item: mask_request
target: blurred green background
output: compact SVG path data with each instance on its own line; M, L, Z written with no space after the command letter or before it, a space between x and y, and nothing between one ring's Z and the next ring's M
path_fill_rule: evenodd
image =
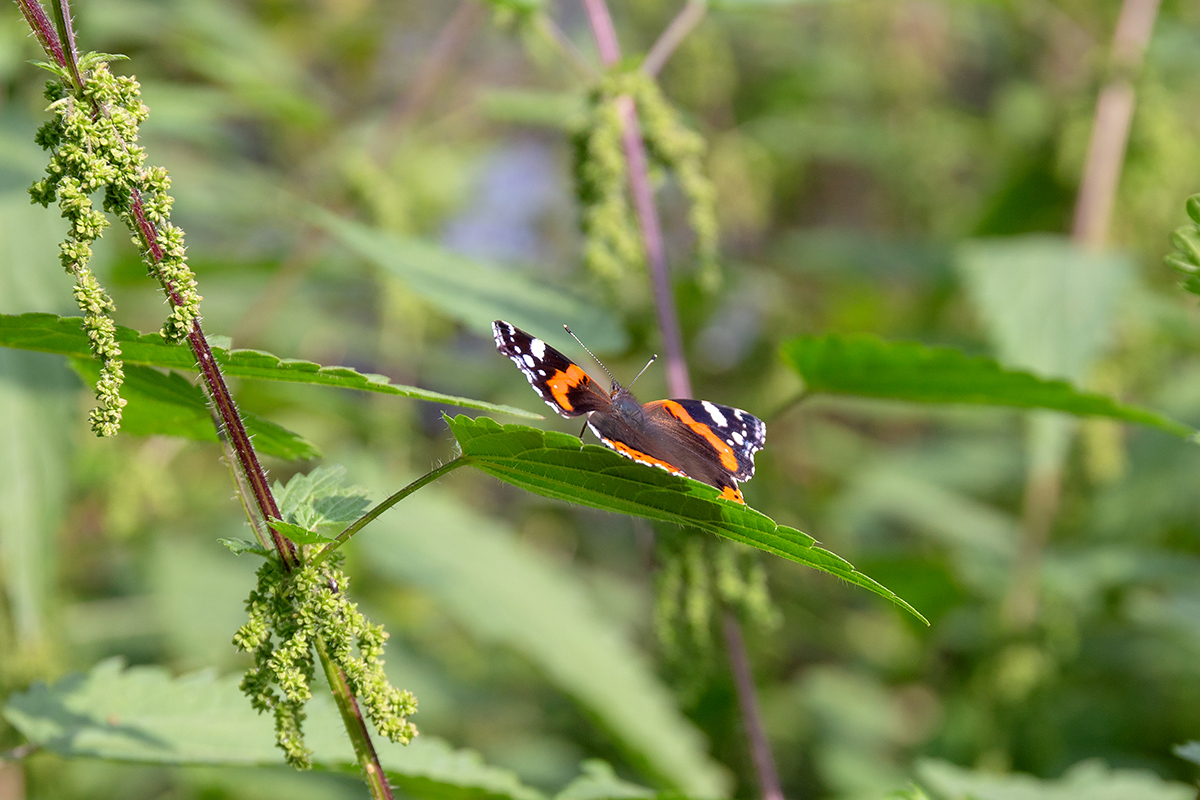
M1146 58L1106 258L1078 261L1064 245L1119 3L1090 0L868 0L730 3L714 8L663 70L663 91L710 144L705 163L718 191L724 286L707 294L694 277L682 195L666 181L660 195L696 395L762 415L771 429L746 501L780 521L803 529L908 600L932 621L928 629L872 595L776 558L764 560L782 624L746 630L767 728L788 798L881 798L923 775L934 785L991 780L1012 798L1009 772L1056 780L1070 770L1132 770L1124 797L1186 797L1197 771L1171 747L1200 736L1200 450L1160 432L1003 411L824 400L773 414L802 388L776 350L797 333L864 332L990 354L1200 424L1200 314L1160 262L1188 195L1200 187L1200 6L1164 0ZM79 0L75 7L82 48L130 55L114 68L139 76L151 114L141 143L170 171L209 330L239 346L386 374L401 383L543 411L543 406L485 333L492 316L419 291L409 264L436 257L484 285L556 284L579 296L591 330L567 317L619 378L629 378L661 344L643 285L616 292L582 270L570 140L589 88L529 17L493 6L361 0ZM347 549L356 600L390 630L388 673L420 699L417 725L552 793L579 774L581 759L604 758L625 778L654 785L672 770L742 798L758 794L723 652L682 663L667 658L654 634L655 558L649 529L629 519L552 504L463 469L391 512ZM0 696L122 654L130 663L236 672L248 663L230 645L255 568L214 541L248 535L217 445L161 437L93 439L85 423L91 395L59 357L0 351ZM29 203L26 189L45 164L32 133L45 117L37 45L12 5L0 15L0 312L75 312L56 254L63 221ZM300 432L380 499L453 453L438 407L400 398L249 381L235 387L242 407ZM365 796L354 779L263 770L167 769L63 760L44 754L0 770L0 798L284 798ZM97 270L115 298L121 324L156 331L165 307L121 231L98 246ZM389 258L366 259L306 222L305 204L320 205L393 237ZM644 53L681 4L629 0L611 4L625 51ZM1040 479L1062 484L1044 547L1031 539L1027 522ZM579 3L563 0L545 9L589 57L595 50ZM645 400L665 396L662 370L651 369L637 387ZM270 461L279 480L313 465ZM570 354L581 354L553 329L535 332ZM0 751L21 740L0 721ZM1066 787L1057 798L1102 796Z

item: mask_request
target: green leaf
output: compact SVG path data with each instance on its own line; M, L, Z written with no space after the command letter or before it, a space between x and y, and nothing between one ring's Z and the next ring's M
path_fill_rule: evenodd
M214 347L214 356L226 376L302 383L360 390L407 397L449 405L533 418L542 416L521 409L453 396L404 385L392 384L386 376L359 372L347 367L335 366L325 367L310 361L286 359L258 350L230 350ZM81 328L81 318L39 313L28 313L17 315L0 315L0 346L90 358L88 342ZM195 372L197 368L191 350L185 344L169 345L157 334L144 334L119 325L116 334L125 364L136 364Z
M202 390L176 372L163 373L153 368L127 363L121 394L127 401L122 420L122 431L134 435L173 435L201 441L219 442L214 423ZM301 436L277 424L250 413L242 412L243 421L258 451L287 460L308 460L321 457L321 453L317 446ZM70 366L89 384L94 385L99 376L99 363L90 358L69 358Z
M374 522L368 535L354 539L372 568L395 581L421 588L479 640L507 645L526 657L555 684L578 701L643 771L695 797L722 797L727 784L722 769L707 756L705 740L678 709L671 693L658 679L651 664L587 592L579 574L522 541L514 531L495 520L473 513L460 501L429 487L404 500L402 514L385 515Z
M399 236L359 224L316 209L312 215L313 221L353 252L403 281L412 291L477 333L491 339L491 322L496 319L504 319L523 329L535 332L557 330L566 322L594 351L619 350L627 345L626 333L613 315L591 301L575 297L548 284L545 279L500 266L479 263L428 242Z
M5 625L11 624L18 652L36 653L44 644L46 614L55 587L57 534L68 505L67 488L70 484L71 420L77 413L75 379L54 359L30 353L0 351L0 592L7 611ZM13 641L0 632L0 641Z
M782 526L748 506L721 499L716 488L634 462L606 448L594 445L584 445L574 436L516 425L503 426L488 418L471 419L461 415L447 420L467 462L476 468L499 479L540 495L596 508L696 528L737 541L836 576L879 595L927 622L924 617L905 601L833 553L818 546L812 536L787 526Z
M586 103L582 92L558 92L538 90L492 88L479 92L476 102L481 114L493 120L570 131L578 128L586 112Z
M87 674L68 677L51 687L41 684L10 697L2 715L31 742L67 757L89 757L118 761L181 765L268 766L284 764L276 744L271 716L257 714L237 687L239 676L218 677L207 671L174 678L157 666L124 668L118 659L101 662ZM514 774L485 765L474 751L455 751L438 739L422 736L406 747L375 738L380 760L392 783L413 796L434 796L448 800L541 800L541 793L520 783ZM357 763L332 699L322 692L309 703L304 727L307 744L314 750L315 764L356 772Z
M217 542L230 550L233 554L238 555L245 553L251 553L265 557L271 554L257 543L238 538L218 538Z
M361 487L345 485L345 468L339 465L329 467L321 466L306 474L295 474L285 486L276 481L274 488L281 514L285 521L309 534L322 528L341 530L362 516L371 505L367 490ZM317 542L300 542L308 545ZM327 541L323 536L319 541Z
M1103 416L1158 428L1184 438L1195 433L1192 428L1154 411L1120 403L1102 395L1079 391L1064 381L1039 378L1029 373L1005 368L990 358L968 356L954 349L903 342L887 342L871 335L797 337L783 345L783 355L802 376L809 392L882 398L912 402L987 405L1055 410L1082 416Z
M304 545L327 544L331 539L307 528L272 518L269 525L280 534L296 544Z
M993 773L971 771L943 761L923 760L917 763L917 777L921 784L940 800L1130 800L1194 800L1196 793L1195 787L1164 780L1148 770L1111 769L1098 759L1077 763L1058 779L1045 780L1022 774L997 775Z

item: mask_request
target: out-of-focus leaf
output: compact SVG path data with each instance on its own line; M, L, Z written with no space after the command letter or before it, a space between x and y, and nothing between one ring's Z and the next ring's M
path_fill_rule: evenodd
M784 344L782 353L804 379L808 392L883 398L913 402L987 405L1055 410L1082 416L1102 416L1154 427L1185 438L1196 432L1190 427L1153 411L1117 402L1106 396L1079 391L1064 381L1039 378L1030 373L1007 369L990 358L969 356L951 348L931 347L909 342L887 342L871 335L798 337Z
M559 330L565 322L594 350L619 350L627 344L626 334L614 316L592 301L581 299L548 285L546 281L509 269L486 265L452 253L432 243L402 237L335 216L321 210L313 210L312 220L353 252L403 281L414 292L472 330L491 339L491 322L496 319L505 319L528 331Z
M345 366L324 367L313 362L294 359L283 359L266 352L246 349L232 350L213 347L214 357L227 376L302 383L361 390L408 397L455 406L536 418L541 416L517 408L452 396L404 385L393 384L386 376L359 372ZM81 328L81 318L39 313L0 316L0 346L90 358L88 342ZM119 325L116 334L125 363L192 371L196 371L194 359L188 346L167 344L158 334L144 334Z
M658 681L652 668L618 628L601 613L572 572L516 538L513 532L495 521L477 515L433 489L426 489L404 500L401 514L383 516L356 540L370 565L391 578L424 588L479 639L506 644L524 654L565 691L574 697L614 736L635 763L676 788L697 797L721 797L726 784L721 769L706 756L703 739L675 706L670 691Z
M545 0L484 0L487 4L499 10L513 10L521 12L527 12L536 11L544 7Z
M1187 743L1173 747L1172 752L1177 756L1200 766L1200 741L1189 741Z
M176 372L164 373L152 368L128 363L124 368L125 378L120 395L127 401L122 418L122 431L134 435L173 435L201 441L219 442L213 419L201 389ZM306 460L319 458L322 454L315 444L277 424L247 412L242 412L243 421L259 452L289 460ZM99 377L99 363L89 358L70 358L71 367L86 381L93 386Z
M1111 341L1117 318L1117 308L1131 281L1131 268L1127 257L1117 254L1096 254L1085 251L1061 236L1033 235L967 242L961 246L957 258L970 297L986 325L1002 363L1041 375L1079 381Z
M818 546L811 536L793 528L780 525L750 507L720 498L716 488L651 467L638 464L604 447L583 444L574 436L515 425L502 426L489 418L470 419L462 416L446 418L465 458L474 467L504 481L541 495L610 511L697 528L743 543L836 576L879 595L925 621L924 617L901 598L836 555Z
M274 488L281 514L285 520L308 533L333 528L339 530L363 515L370 505L367 489L345 485L345 469L338 465L331 467L320 466L307 474L295 474L285 486L276 481ZM302 542L308 544L316 542Z
M610 765L602 760L593 759L582 763L583 774L574 780L555 796L555 800L639 800L658 797L654 791L618 778Z
M77 413L75 381L57 360L31 353L0 351L0 587L4 590L17 641L16 651L33 654L42 641L46 604L54 583L54 535L65 508L69 470L67 461L71 448L71 417Z
M219 678L207 671L174 678L157 666L124 668L119 659L101 662L86 675L73 675L50 687L40 683L23 693L12 695L2 715L31 742L64 756L159 764L252 766L283 765L282 753L276 748L271 716L257 714L237 687L239 676ZM392 783L412 796L434 796L448 800L541 800L541 793L520 783L513 773L487 766L474 751L454 751L442 741L422 735L407 747L376 739L380 760ZM357 762L331 697L319 692L306 708L305 737L318 765L356 771Z
M1142 770L1113 770L1098 760L1083 761L1073 766L1060 779L1043 780L1024 774L997 775L990 773L970 771L943 761L923 760L917 764L917 779L938 800L1131 800L1193 800L1196 792L1194 787L1164 780L1153 773Z

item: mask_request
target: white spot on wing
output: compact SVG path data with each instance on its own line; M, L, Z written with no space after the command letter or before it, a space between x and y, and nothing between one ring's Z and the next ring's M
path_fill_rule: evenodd
M735 431L731 433L732 440L740 446L740 445L744 444L744 438L741 432Z
M536 363L532 355L527 354L523 356L525 363L529 368L533 368Z
M717 406L709 401L702 401L701 405L710 416L720 427L728 427L728 421Z
M740 421L744 419L744 413L739 409L734 409L734 414L736 418Z
M530 348L533 355L539 360L544 358L546 346L542 340L535 338L530 341Z

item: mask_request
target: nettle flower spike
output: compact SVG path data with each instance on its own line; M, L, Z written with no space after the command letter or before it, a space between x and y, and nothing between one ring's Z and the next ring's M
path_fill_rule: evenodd
M79 61L86 81L79 93L73 93L70 74L56 65L42 64L58 77L47 84L45 95L55 116L40 127L35 141L52 154L44 178L30 187L32 201L46 206L55 201L70 225L66 240L60 245L62 266L77 280L73 295L84 317L83 327L101 369L95 392L99 405L89 415L94 432L107 437L118 432L124 400L118 395L124 378L120 348L115 338L114 303L90 270L91 243L100 237L109 223L103 212L94 208L91 194L104 190L104 210L118 214L135 231L144 230L132 213L131 195L140 194L147 221L155 232L152 243L139 234L134 238L152 274L164 288L173 308L161 332L168 341L177 342L186 337L199 317L199 297L193 275L187 266L182 231L170 224L169 178L162 167L143 168L145 152L137 143L139 125L147 118L148 108L141 102L139 84L131 77L113 75L106 63L118 57L89 52Z
M324 646L333 664L345 673L347 681L379 732L394 742L406 744L418 733L407 717L417 712L416 701L410 692L392 687L384 674L382 654L387 635L381 626L371 623L347 598L348 578L337 565L339 555L317 565L304 564L287 574L276 559L269 557L258 571L258 584L246 603L249 618L232 639L237 648L254 654L254 665L246 672L240 685L256 710L273 712L278 745L289 763L302 770L312 767L312 753L305 744L302 730L305 703L312 697L311 685L314 675L314 647Z
M695 236L700 283L711 290L719 283L717 255L719 233L715 208L715 189L703 170L704 138L681 123L677 111L667 102L655 80L640 70L623 69L607 75L592 94L589 118L576 138L576 167L577 189L583 209L581 224L586 237L585 262L594 273L614 287L627 279L644 263L640 234L626 195L627 168L622 143L622 122L617 100L624 95L633 99L638 112L643 139L652 162L671 171L689 204L688 220Z

